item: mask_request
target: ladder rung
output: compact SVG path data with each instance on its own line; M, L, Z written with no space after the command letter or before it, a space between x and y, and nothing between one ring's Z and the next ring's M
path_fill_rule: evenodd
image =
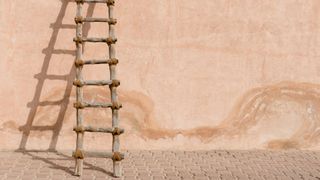
M73 83L73 85L78 87L87 86L104 86L108 85L114 87L116 87L120 85L120 81L118 80L84 80L86 81L80 80L75 80Z
M118 59L111 59L107 60L85 60L87 61L80 60L76 60L75 62L75 66L78 67L85 65L101 64L105 64L114 65L118 64L119 60L118 62Z
M91 22L106 22L110 24L114 24L112 25L116 24L117 20L116 19L102 18L98 18L88 17L84 18L81 16L77 16L79 17L75 17L75 21L76 23Z
M119 109L123 106L121 104L117 102L109 103L101 103L97 102L93 103L83 102L75 102L74 105L74 107L78 109L89 108L106 108Z
M73 55L77 52L74 50L70 50L58 49L54 49L54 51L53 49L51 53L54 54L69 54Z
M74 131L78 133L89 132L97 132L106 133L110 133L114 135L119 135L123 133L124 133L124 129L115 127L116 128L102 128L89 126L83 127L85 126L75 126L73 129Z
M93 157L106 158L110 158L116 161L122 161L120 160L124 159L124 154L119 152L100 152L84 151L79 149L75 151L74 151L72 156L75 158L79 159L83 159L85 157Z
M116 43L117 39L115 38L110 37L106 38L94 38L96 37L88 38L77 37L72 40L77 43L90 42L96 43L101 42L109 44L113 44Z
M114 0L76 0L77 3L107 3L109 5L114 5L115 1L114 3Z
M79 105L81 106L77 106L81 109L82 107L84 108L88 107L91 108L89 107L98 108L107 108L112 107L112 103L101 103L97 102L93 103L84 102L82 103L76 103L75 108L77 104L78 105Z

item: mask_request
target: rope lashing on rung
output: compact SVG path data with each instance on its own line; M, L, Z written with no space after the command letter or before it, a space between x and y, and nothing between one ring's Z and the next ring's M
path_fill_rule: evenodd
M109 20L108 24L111 25L115 25L117 23L117 19L109 19Z
M84 133L85 132L85 128L82 126L76 126L72 129L76 132L79 133Z
M83 43L83 39L80 37L76 37L72 40L77 44L82 44Z
M84 0L75 0L75 1L78 5L79 3L82 4L84 3Z
M112 80L112 85L111 83L110 87L118 87L120 85L120 81L118 80L114 80L116 79Z
M117 127L116 126L113 130L112 135L119 135L123 133L123 131L121 131L121 129Z
M83 86L83 82L80 80L77 79L73 81L73 85L78 87L82 87Z
M113 6L115 3L115 1L113 0L107 0L107 5L109 6Z
M74 108L79 109L83 109L86 107L80 102L76 102L73 104Z
M120 161L124 158L122 157L120 152L113 152L112 160L115 161Z
M111 58L113 59L110 59L108 64L111 65L117 65L119 62L119 60L115 58Z
M118 41L117 40L116 38L115 38L110 37L106 38L105 42L109 45L114 44Z
M112 107L111 108L115 110L120 110L118 109L122 108L122 104L118 102L112 102Z
M76 59L78 60L75 60L75 66L78 67L82 67L84 65L84 61L80 59Z
M73 157L77 159L84 159L84 154L82 150L78 149L77 148L75 152L73 152Z
M81 23L83 23L84 19L82 16L78 16L74 18L74 20L76 24Z

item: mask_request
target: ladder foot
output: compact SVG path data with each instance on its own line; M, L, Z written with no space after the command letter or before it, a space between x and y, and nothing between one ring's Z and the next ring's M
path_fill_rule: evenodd
M83 171L83 159L76 159L76 162L74 175L77 176L81 176Z
M118 161L113 161L113 176L116 177L121 177L121 168L120 163L122 162Z

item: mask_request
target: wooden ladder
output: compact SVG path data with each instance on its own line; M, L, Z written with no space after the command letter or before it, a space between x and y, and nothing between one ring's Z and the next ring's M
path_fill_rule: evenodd
M74 130L77 134L76 149L72 154L76 161L75 166L75 175L80 176L82 175L84 157L96 157L111 158L113 161L113 175L116 177L121 177L121 172L120 161L124 158L124 154L120 153L120 149L119 135L123 133L124 129L119 128L118 110L122 107L118 101L117 88L120 84L119 80L116 79L116 65L119 63L115 56L115 44L116 42L114 26L117 22L113 16L115 0L76 0L77 6L77 10L75 19L76 27L76 36L73 40L76 44L76 58L75 62L76 72L76 78L73 83L76 88L76 102L73 104L77 111L76 116L77 121ZM84 132L92 132L111 133L113 137L112 152L91 152L83 150L83 144ZM111 108L112 112L112 127L106 128L87 126L83 126L83 114L82 110L85 108ZM85 102L83 98L83 86L109 86L111 94L111 103ZM98 60L85 60L82 58L83 52L83 45L85 42L96 43L106 43L108 46L109 54L109 58ZM82 74L82 70L85 65L92 65L95 64L109 64L110 80L84 80ZM82 36L83 23L91 23L93 22L101 22L108 23L109 27L109 36L101 38L91 38ZM108 7L108 18L86 18L82 17L82 7L84 3L105 3Z

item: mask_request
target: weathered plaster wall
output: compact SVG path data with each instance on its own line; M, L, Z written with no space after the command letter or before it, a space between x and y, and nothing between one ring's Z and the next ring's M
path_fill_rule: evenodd
M320 65L320 0L261 0L204 0L200 1L184 0L141 0L139 1L117 1L117 55L120 60L118 76L122 83L119 89L120 98L124 107L121 111L121 124L128 131L121 137L123 149L243 149L260 148L283 149L293 148L310 149L320 149L320 83L319 79ZM21 148L36 149L73 149L75 144L75 134L72 130L75 120L75 112L72 106L75 99L75 89L71 86L74 75L73 63L75 46L72 40L75 32L73 19L75 15L75 3L67 0L38 1L0 0L0 82L0 150ZM111 147L111 139L109 135L86 134L85 145L87 149L107 149ZM98 110L88 110L85 114L87 124L107 126L110 122L110 111ZM109 79L106 65L85 67L85 79ZM89 100L108 101L109 93L107 88L85 88L85 98ZM106 56L106 46L86 44L85 57L101 58ZM83 30L87 36L104 36L107 32L106 24L92 24ZM104 5L88 6L84 12L85 16L103 17L107 12Z

